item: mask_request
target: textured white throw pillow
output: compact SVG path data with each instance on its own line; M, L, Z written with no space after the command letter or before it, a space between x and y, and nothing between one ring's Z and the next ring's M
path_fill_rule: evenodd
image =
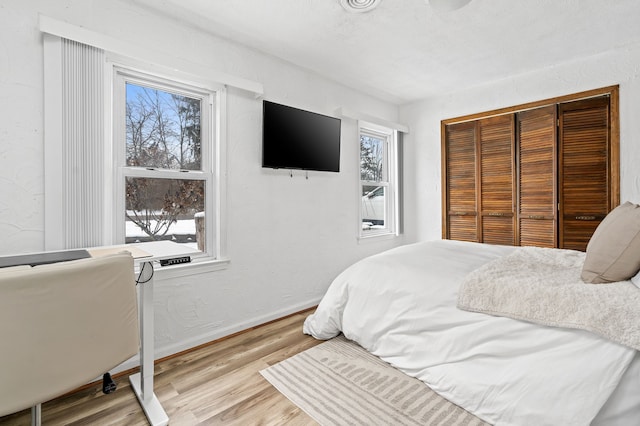
M605 283L629 280L640 270L640 205L627 202L613 209L604 219L597 228L590 240L586 252L586 257L581 276L582 280L587 283Z

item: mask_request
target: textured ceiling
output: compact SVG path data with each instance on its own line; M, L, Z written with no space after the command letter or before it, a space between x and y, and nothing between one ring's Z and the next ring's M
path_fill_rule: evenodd
M247 45L386 100L400 104L471 87L560 63L598 54L604 51L640 43L640 0L475 0L461 9L450 12L439 12L430 7L427 0L381 0L377 9L364 13L347 13L336 0L132 0L137 4L179 19L213 34Z

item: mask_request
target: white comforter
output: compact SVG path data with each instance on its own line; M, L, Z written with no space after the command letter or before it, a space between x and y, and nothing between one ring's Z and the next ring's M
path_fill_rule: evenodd
M438 393L484 420L495 425L589 425L616 388L637 352L585 331L548 327L502 317L464 311L456 308L458 286L466 274L489 261L510 253L515 248L450 241L434 241L400 247L365 259L349 267L332 283L316 312L305 321L304 332L320 339L328 339L340 333L404 372L422 380ZM600 414L604 425L637 414L635 406L630 408L629 398L622 394L614 404L628 416ZM634 400L640 392L640 384L627 379L626 386L634 389Z

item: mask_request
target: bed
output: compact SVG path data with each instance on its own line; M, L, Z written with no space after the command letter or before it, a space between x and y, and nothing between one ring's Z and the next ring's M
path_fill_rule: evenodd
M497 425L571 425L627 426L640 423L640 289L628 280L599 285L582 283L580 273L585 267L587 254L568 250L502 246L446 240L409 244L363 259L343 271L332 283L315 312L306 319L302 330L318 339L329 339L341 334L408 375L418 378L449 401L464 408L486 422ZM489 269L494 272L489 281L501 276L507 287L525 276L534 276L541 261L558 269L545 272L555 277L555 282L543 289L552 298L538 305L532 298L540 298L528 280L522 287L518 302L533 312L508 312L512 307L500 306L503 287L485 297L490 306L484 312L464 297L462 292L488 284L480 280ZM576 294L568 293L554 299L553 294L561 294L565 270L579 290L587 289L587 298L567 303ZM595 324L578 324L584 307L590 303L600 306ZM511 271L497 270L492 267L516 258ZM549 319L545 309L551 304L561 317ZM520 265L518 257L534 257L530 265ZM608 329L597 322L613 320ZM606 229L599 234L611 238L611 229ZM629 235L627 225L621 227Z

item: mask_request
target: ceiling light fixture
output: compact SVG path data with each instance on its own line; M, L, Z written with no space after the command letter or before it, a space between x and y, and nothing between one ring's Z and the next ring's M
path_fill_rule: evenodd
M349 12L358 13L367 12L373 9L379 4L380 0L340 0L340 4L345 10Z
M428 0L428 2L433 9L439 12L450 12L461 8L467 5L472 0Z

